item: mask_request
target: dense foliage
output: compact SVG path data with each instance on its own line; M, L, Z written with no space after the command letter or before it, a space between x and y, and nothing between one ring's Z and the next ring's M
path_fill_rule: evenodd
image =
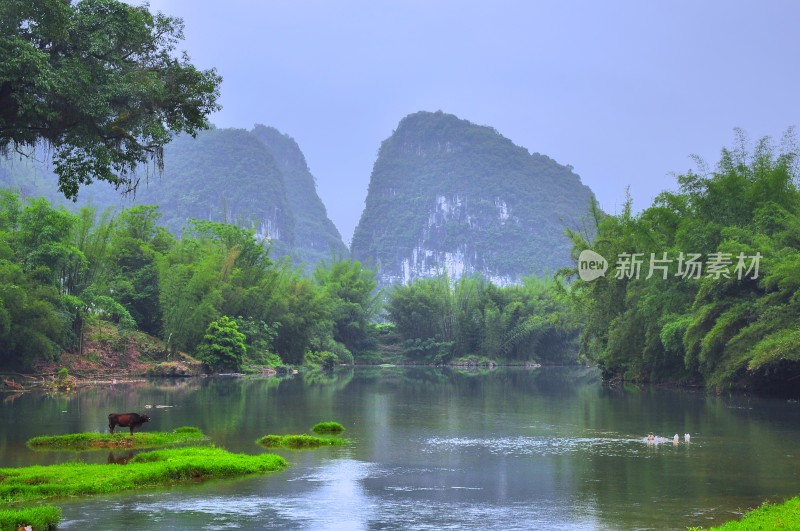
M374 273L357 262L334 261L318 266L314 280L303 276L302 272L269 259L269 248L250 231L236 225L192 219L179 240L159 224L159 208L144 205L125 210L115 217L85 206L76 215L43 199L25 200L6 190L0 193L0 368L32 369L37 362L57 359L61 351L81 351L85 331L99 320L115 323L123 335L137 328L162 338L170 352L197 353L214 370L235 369L251 364L302 363L307 353L325 352L331 363L352 362L354 353L370 346L368 322L374 312Z
M371 177L365 207L353 237L352 250L354 257L365 262L379 264L379 282L383 285L406 282L417 277L431 277L446 268L454 279L461 274L481 273L490 278L517 282L522 276L551 274L570 263L570 241L564 234L564 226L581 229L593 194L572 170L541 154L528 152L491 128L479 126L445 113L418 112L403 118L394 133L382 143Z
M0 5L0 139L0 151L7 152L10 147L33 149L43 142L52 148L55 170L59 177L59 189L67 198L75 198L81 185L97 180L107 181L123 191L135 190L138 180L134 171L138 165L154 160L159 169L163 166L163 147L178 131L193 134L208 127L206 116L219 108L217 101L221 79L213 69L205 71L196 69L185 54L177 59L174 54L176 44L184 37L182 20L148 12L147 4L139 7L115 0L81 0L77 2L58 0L4 0Z
M599 364L607 376L637 380L699 382L715 389L747 388L765 392L786 392L800 375L800 218L800 191L798 187L797 151L790 131L781 152L777 152L768 138L762 139L751 152L742 134L736 149L725 149L715 170L678 176L679 191L662 193L649 208L634 216L629 201L620 215L601 217L596 238L591 243L573 232L575 254L590 248L608 260L610 268L605 276L591 282L576 281L573 292L584 329L582 344L587 355ZM631 263L636 252L643 261L640 278L617 266ZM693 261L703 267L697 272L690 268L692 254L701 255ZM658 269L647 279L653 261L668 268Z
M419 279L407 285L397 287L390 292L387 304L387 313L405 347L406 355L413 361L427 363L446 363L469 355L487 357L496 362L507 363L542 362L553 363L573 363L577 361L577 347L578 327L573 318L565 287L555 281L528 277L519 285L499 287L479 277L463 277L454 283L443 275L432 279Z

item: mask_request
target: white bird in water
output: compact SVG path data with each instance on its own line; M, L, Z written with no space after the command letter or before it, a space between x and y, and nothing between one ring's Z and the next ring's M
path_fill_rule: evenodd
M686 443L689 443L690 441L690 435L691 434L687 433L684 435L684 439Z

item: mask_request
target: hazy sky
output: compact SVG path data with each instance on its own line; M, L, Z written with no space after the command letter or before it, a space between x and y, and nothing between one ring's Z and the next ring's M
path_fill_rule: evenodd
M734 145L734 127L743 128L752 140L768 134L779 143L787 127L800 124L800 38L800 2L793 1L506 1L363 1L151 0L151 10L184 18L186 39L181 45L199 68L215 67L223 77L221 111L210 118L217 126L248 128L259 122L293 136L303 150L329 214L348 245L363 208L372 167L381 141L390 136L402 116L421 110L442 110L481 125L489 125L517 144L571 166L597 196L604 211L618 212L629 185L636 210L645 208L659 191L674 187L674 174L696 168L689 155L694 153L715 164L721 148Z

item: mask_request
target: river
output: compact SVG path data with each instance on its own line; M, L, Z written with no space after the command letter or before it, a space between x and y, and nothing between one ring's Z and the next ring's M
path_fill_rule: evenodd
M357 367L326 373L299 374L289 378L256 379L227 377L148 381L85 388L67 395L28 394L4 397L0 435L0 467L55 463L77 459L106 463L109 453L33 452L24 443L35 435L107 430L108 412L147 411L152 418L144 431L168 431L188 424L204 430L217 445L243 454L264 452L254 441L265 434L307 433L316 422L336 420L346 427L347 446L300 451L278 450L292 465L285 471L261 477L213 481L112 495L54 501L64 512L59 529L348 529L684 529L688 526L716 524L739 515L742 509L800 494L800 403L735 396L714 397L701 392L650 387L605 388L595 370L583 368L498 369L474 373L435 368ZM650 431L671 441L655 445L642 441ZM681 435L678 445L671 442L674 433Z

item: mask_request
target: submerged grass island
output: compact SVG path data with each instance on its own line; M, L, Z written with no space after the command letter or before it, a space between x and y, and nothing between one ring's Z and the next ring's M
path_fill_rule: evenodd
M38 436L27 441L27 446L33 450L54 451L76 451L99 450L112 448L141 449L190 443L196 444L208 438L196 427L186 426L177 428L171 432L142 432L131 435L122 433L114 434L90 432L53 436Z
M339 434L345 431L344 426L337 422L322 422L313 426L312 429L313 432L318 433Z
M268 448L310 449L325 446L335 446L347 444L349 441L343 438L333 437L329 435L338 435L345 431L344 426L336 422L322 422L312 426L312 431L319 434L326 434L330 436L323 437L301 434L279 435L270 434L260 438L255 443Z
M273 454L249 455L232 453L216 447L188 447L153 451L135 455L126 466L111 464L92 464L74 462L51 465L14 468L0 468L0 503L11 503L32 500L42 500L57 497L105 494L139 488L163 486L184 482L209 479L230 478L278 471L286 468L287 464L284 458Z
M269 448L309 449L325 446L334 446L347 444L349 440L341 438L321 437L301 434L299 435L275 435L271 434L260 438L255 442L260 445Z

